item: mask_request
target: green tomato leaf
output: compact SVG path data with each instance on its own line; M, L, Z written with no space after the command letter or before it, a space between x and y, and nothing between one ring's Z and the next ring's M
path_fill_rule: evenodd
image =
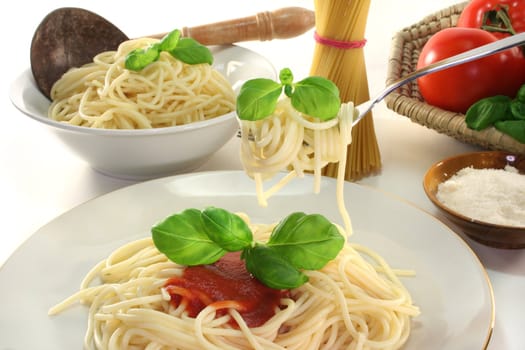
M144 49L136 49L132 51L126 56L125 61L125 68L129 70L140 71L148 65L158 60L160 55L159 45L156 44Z
M159 46L161 51L170 51L176 48L178 43L181 36L181 32L176 29L169 33L160 41Z
M321 268L337 256L345 243L345 239L341 234L337 226L320 214L313 214L307 215L304 213L299 212L291 214L282 220L274 229L267 244L271 248L297 268L302 269L316 270Z
M525 143L525 120L506 120L504 121L499 121L495 123L495 128L500 131L510 136L521 143Z
M238 95L236 105L236 109L239 119L244 120L252 121L264 119L270 115L275 111L277 103L282 91L282 85L270 79L260 78L256 78L245 82L241 88Z
M253 240L253 236L249 227L241 217L226 210L214 207L207 207L202 213L202 221L208 237L218 245L224 249L231 252L242 250L252 245Z
M290 289L299 287L308 281L308 277L296 268L276 251L269 247L262 245L257 245L243 251L241 256L245 261L247 270L261 282L271 288L278 289Z
M511 98L501 95L494 96L482 99L473 104L466 112L465 122L469 128L479 131L491 126L498 121L507 119L511 112L510 113Z
M191 38L180 38L175 48L169 51L174 57L183 62L192 65L198 64L202 64L206 63L211 65L213 62L213 56L211 52L207 47L202 45L195 40Z
M304 79L295 84L295 88L291 97L291 102L296 110L307 115L318 118L325 121L336 117L339 111L341 103L339 95L339 90L333 82L325 78L313 76Z
M201 216L201 211L196 209L187 209L180 213L172 215L152 227L152 235L153 241L158 250L164 254L171 260L179 264L190 266L214 263L227 252L210 239L206 233Z

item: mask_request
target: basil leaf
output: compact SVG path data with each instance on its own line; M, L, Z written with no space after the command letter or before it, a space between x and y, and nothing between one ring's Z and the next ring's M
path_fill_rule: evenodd
M257 245L243 251L241 256L245 261L247 270L256 278L261 282L271 288L278 289L288 289L297 288L308 281L308 277L286 260L276 251L264 245Z
M202 45L195 40L190 38L180 38L181 34L180 30L174 30L168 34L158 43L144 49L138 49L134 50L127 55L125 62L125 67L130 70L139 71L148 65L158 60L162 51L169 52L172 56L185 63L190 64L201 64L206 63L211 65L213 62L213 56L211 52L207 47Z
M325 78L313 76L306 78L295 84L295 88L291 97L291 102L296 110L310 116L318 118L322 120L329 120L335 118L339 111L341 103L339 95L339 90L333 82Z
M466 112L465 122L469 128L479 131L491 126L498 121L507 119L511 112L510 111L511 98L507 96L499 95L482 99L473 104Z
M158 60L160 56L159 46L156 44L152 45L145 49L136 49L132 51L126 56L125 61L125 68L129 70L140 71L148 65Z
M292 85L284 85L284 93L287 97L291 98L291 97L293 93L293 89Z
M238 117L242 120L254 121L263 119L269 116L275 111L277 103L282 91L282 85L270 79L259 78L246 81L241 88L238 95L236 105L236 110Z
M293 231L299 224L299 220L304 218L308 215L303 212L295 212L290 214L279 222L277 226L273 230L272 234L269 241L270 242L275 239L278 234L284 235L284 233L288 233Z
M517 100L522 102L525 103L525 84L521 86L516 95L516 98Z
M500 121L495 123L495 128L500 131L510 136L521 143L525 143L525 120L506 120L504 121Z
M338 227L320 214L314 214L308 215L299 212L291 214L281 221L274 229L266 245L271 248L297 268L302 269L316 270L322 268L326 263L335 258L345 243L345 238L340 234Z
M525 85L522 85L516 94L516 98L517 100L522 102L525 103Z
M161 51L170 51L176 48L178 43L181 36L181 32L180 31L176 29L169 33L160 41L159 46Z
M511 113L514 118L514 119L518 119L525 120L525 102L520 100L517 98L511 102L510 107Z
M249 247L253 241L253 238L251 230L242 218L237 215L220 208L212 207L207 207L202 213L202 220L208 237L218 245L224 249L231 252L243 250L245 248Z
M206 63L211 65L213 62L213 56L211 52L207 47L202 45L195 40L191 38L180 38L175 48L169 51L174 57L185 63L193 65L198 64L202 64Z
M190 266L204 264L210 264L216 261L227 252L210 239L206 233L201 217L201 211L194 209L187 209L180 213L172 215L152 227L152 236L154 243L158 250L164 254L171 260L179 264Z
M293 82L293 74L289 68L284 68L280 71L279 76L279 78L281 82L281 84L286 85L291 85Z

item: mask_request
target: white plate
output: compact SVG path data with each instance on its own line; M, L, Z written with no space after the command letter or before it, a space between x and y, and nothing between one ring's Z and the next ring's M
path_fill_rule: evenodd
M335 181L330 178L323 179L320 195L312 193L313 184L311 176L294 181L271 199L267 208L259 208L254 193L254 184L242 171L197 173L159 179L134 185L94 199L64 214L43 227L18 249L0 270L0 349L80 349L85 330L87 313L85 307L75 307L53 318L47 316L48 308L77 290L81 279L91 266L105 257L115 248L131 240L149 235L151 225L168 215L189 207L201 208L211 205L248 213L255 222L273 222L294 211L320 213L337 222L341 222L335 201ZM363 186L347 183L345 189L345 199L353 222L354 234L350 239L363 243L383 256L393 267L414 269L418 276L402 279L422 312L413 322L413 329L405 350L470 349L485 349L490 338L494 323L494 306L492 289L486 272L475 255L463 240L435 218L419 209L386 194Z

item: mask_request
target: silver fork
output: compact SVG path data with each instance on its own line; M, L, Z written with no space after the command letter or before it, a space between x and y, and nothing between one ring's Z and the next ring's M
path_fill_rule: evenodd
M375 98L360 104L355 107L358 111L357 115L354 119L352 126L356 125L375 105L381 101L392 92L403 85L413 80L426 75L456 66L461 64L479 59L525 43L525 33L520 33L467 51L462 53L434 63L423 68L417 70L391 83L380 93Z
M358 111L351 126L355 126L375 105L381 101L392 92L403 85L416 79L423 76L459 65L468 62L492 55L505 50L525 43L525 32L524 32L478 47L436 62L423 68L417 70L391 83L381 92L374 98L358 105L355 107ZM237 136L241 135L239 129Z

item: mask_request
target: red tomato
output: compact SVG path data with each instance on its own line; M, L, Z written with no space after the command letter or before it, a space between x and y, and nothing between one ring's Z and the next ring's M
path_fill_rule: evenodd
M418 79L418 84L421 94L427 103L451 111L463 113L474 103L483 98L498 95L505 95L514 97L520 87L525 81L525 61L521 55L520 49L516 47L496 54L435 73L427 75ZM451 27L442 30L433 35L424 46L420 54L417 65L418 69L438 61L497 40L491 33L480 29Z
M467 27L484 29L490 32L500 38L525 31L525 1L521 0L471 0L464 8L457 22L457 27Z

